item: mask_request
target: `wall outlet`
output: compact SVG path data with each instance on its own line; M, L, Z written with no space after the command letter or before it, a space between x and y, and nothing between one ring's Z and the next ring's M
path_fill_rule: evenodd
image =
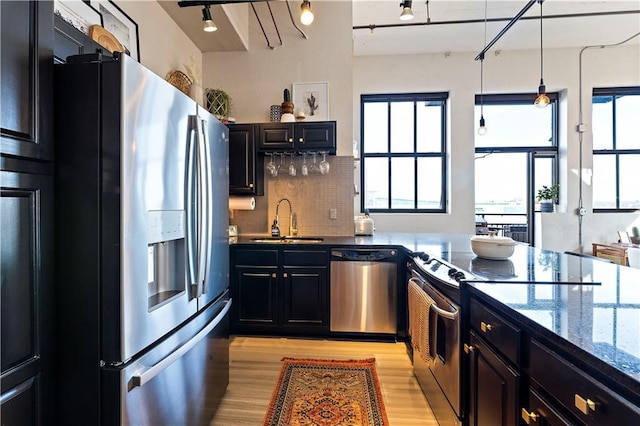
M330 210L330 219L332 220L336 220L337 218L337 209L333 208L331 209Z

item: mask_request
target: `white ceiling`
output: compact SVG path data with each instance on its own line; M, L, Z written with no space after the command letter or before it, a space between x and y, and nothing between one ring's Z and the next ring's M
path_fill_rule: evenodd
M355 56L459 52L480 52L485 45L485 4L487 9L486 42L490 42L528 2L527 0L485 0L432 0L428 1L430 22L427 26L427 1L414 0L412 7L415 17L412 21L400 21L400 0L353 0L353 26L366 28L353 30L353 47ZM543 40L545 48L575 47L616 43L640 32L640 0L588 0L584 1L566 0L544 0L543 5ZM234 31L232 23L214 18L221 29L213 34L202 32L201 7L178 8L175 1L158 0L160 4L203 52L246 50L246 43L241 42L242 35ZM540 7L537 3L497 41L490 51L536 49L540 47ZM211 6L214 16L223 17L221 6ZM301 2L297 0L289 0L292 10L296 13ZM289 16L276 16L277 22L288 22ZM312 0L312 5L317 2L346 1L350 0ZM250 10L248 17L251 22L257 20ZM273 9L285 14L286 8L278 7ZM640 46L640 37L635 37L632 41ZM248 7L242 3L231 8ZM604 15L612 12L625 12L620 14ZM282 4L283 0L272 1ZM375 26L372 33L370 26Z
M402 26L390 28L353 29L354 55L406 54L448 52L479 52L485 47L484 34L485 0L432 0L428 1L430 24L424 25L427 21L427 1L413 1L412 8L415 18L406 24L399 20L401 9L397 0L353 0L353 27L375 25L394 24ZM600 1L547 0L542 3L544 48L575 47L597 44L606 44L619 42L640 31L640 13L629 13L620 15L558 18L553 16L564 15L590 14L619 11L640 11L640 0ZM496 43L490 50L537 49L540 45L540 6L536 2ZM487 22L485 42L489 43L529 1L489 0L486 4L487 20L505 19L497 22ZM633 40L639 42L640 36Z

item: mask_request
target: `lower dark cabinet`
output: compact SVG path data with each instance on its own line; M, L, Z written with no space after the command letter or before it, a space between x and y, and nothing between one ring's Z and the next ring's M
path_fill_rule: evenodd
M470 334L469 365L469 426L514 426L519 424L519 391L520 373L504 361L472 330Z
M295 249L283 248L265 249L234 246L231 253L232 269L231 291L235 301L232 310L232 333L259 334L263 333L283 335L294 334L306 335L320 334L328 331L328 253L326 249Z

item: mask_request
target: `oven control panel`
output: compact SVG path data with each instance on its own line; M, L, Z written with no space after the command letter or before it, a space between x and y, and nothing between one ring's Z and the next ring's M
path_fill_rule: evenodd
M443 260L424 252L415 252L413 255L413 261L418 268L430 278L434 278L450 286L458 287L460 281L467 280L476 279L476 277L469 273L456 267L453 265Z

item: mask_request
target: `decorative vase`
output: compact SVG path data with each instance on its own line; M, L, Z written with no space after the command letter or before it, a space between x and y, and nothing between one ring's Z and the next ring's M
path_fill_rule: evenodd
M282 109L280 105L271 105L270 108L270 121L273 122L280 122L282 113Z
M554 212L555 203L551 200L542 200L540 203L540 211L543 212Z
M281 105L282 111L283 114L287 113L289 114L293 114L294 110L294 106L293 102L288 101L284 101Z

